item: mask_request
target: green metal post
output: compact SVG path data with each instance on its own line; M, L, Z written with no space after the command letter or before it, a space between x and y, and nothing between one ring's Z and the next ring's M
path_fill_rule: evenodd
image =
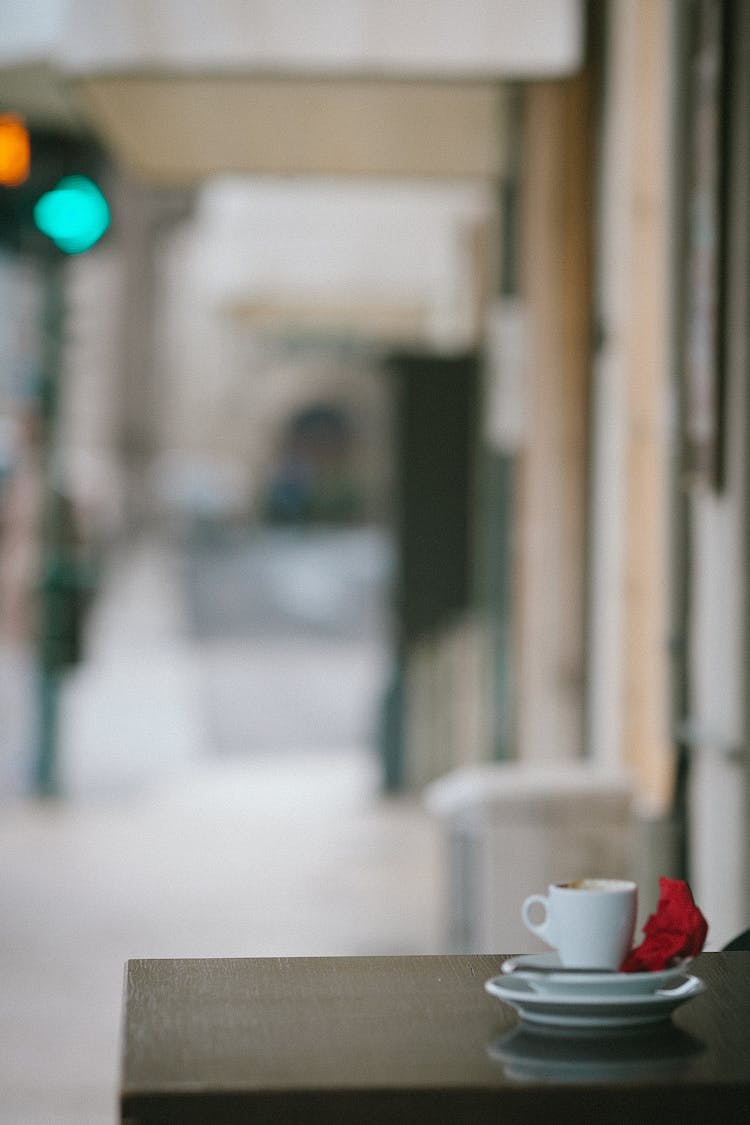
M58 725L60 673L61 591L61 497L54 481L54 452L61 365L62 338L64 317L65 261L55 255L44 264L44 293L42 323L42 362L40 396L42 431L43 509L40 529L42 558L39 594L38 654L38 728L34 772L34 787L37 795L45 797L58 795L59 789L58 762Z

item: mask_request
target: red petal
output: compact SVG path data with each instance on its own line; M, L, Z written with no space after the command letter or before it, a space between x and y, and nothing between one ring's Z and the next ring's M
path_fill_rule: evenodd
M689 887L684 881L661 877L660 882L660 894L656 912L650 916L644 927L644 942L629 954L621 969L626 972L659 970L666 967L679 958L696 955L702 950L708 931L707 922L695 903Z

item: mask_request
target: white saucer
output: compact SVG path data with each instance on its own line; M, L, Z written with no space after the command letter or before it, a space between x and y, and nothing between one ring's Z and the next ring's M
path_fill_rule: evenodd
M524 981L536 991L550 994L569 993L614 996L641 994L651 994L674 983L683 976L691 959L686 959L665 970L633 973L611 972L599 972L592 970L554 972L561 964L557 952L515 957L504 962L502 968L503 974L512 974L514 979Z
M699 978L684 973L671 987L659 989L652 993L619 994L593 993L579 989L574 992L554 994L537 991L526 981L511 974L492 978L484 984L487 992L514 1007L523 1021L532 1024L585 1028L623 1028L657 1023L667 1019L678 1006L703 992L706 984Z

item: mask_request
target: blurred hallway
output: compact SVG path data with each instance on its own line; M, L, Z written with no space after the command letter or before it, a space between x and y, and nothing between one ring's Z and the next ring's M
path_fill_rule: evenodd
M65 695L67 733L62 742L64 801L40 804L6 794L0 822L0 899L3 905L0 928L0 1116L4 1125L113 1125L122 969L127 957L434 952L440 947L439 845L435 826L412 798L381 798L376 758L367 742L286 746L285 752L216 753L201 702L209 665L213 689L223 706L243 689L236 649L221 655L191 637L184 603L174 576L177 559L159 543L146 542L118 562L96 608L90 631L91 659L76 672ZM263 659L245 642L246 659L260 665ZM335 672L338 691L347 690L340 663ZM360 665L360 697L368 680ZM357 691L357 664L348 680Z
M237 755L278 751L374 748L378 710L388 668L385 602L391 567L388 540L375 530L344 529L311 531L258 529L188 537L148 538L113 557L88 628L88 658L70 673L64 693L61 768L62 792L75 797L118 790L161 776L188 762L218 753Z

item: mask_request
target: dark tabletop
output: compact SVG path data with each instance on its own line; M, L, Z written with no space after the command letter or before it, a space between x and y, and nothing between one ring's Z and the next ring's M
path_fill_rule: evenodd
M261 1123L409 1123L562 1122L736 1122L750 1120L750 953L703 953L690 968L707 983L706 992L681 1006L665 1024L649 1029L581 1038L570 1032L545 1033L524 1028L513 1009L486 994L483 981L499 972L502 956L138 960L127 964L121 1086L122 1121L138 1125L219 1125Z

